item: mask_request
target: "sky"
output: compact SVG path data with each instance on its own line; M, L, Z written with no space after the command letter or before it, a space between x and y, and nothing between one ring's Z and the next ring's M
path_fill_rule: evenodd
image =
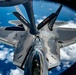
M11 47L0 42L0 75L23 75L24 72L20 69L14 65L13 65L12 61L13 61L14 48ZM71 66L76 60L76 44L73 44L73 45L66 47L62 49L60 49L60 55L61 65L58 66L54 69L48 72L50 73L47 74L52 75L58 75L65 70ZM36 24L40 23L40 22L53 12L55 12L59 6L59 4L55 3L50 3L39 1L41 2L34 2L33 4L34 8L32 9L34 9L34 13ZM17 18L11 13L15 11L16 11L14 7L0 7L0 26L14 26L8 23L10 19L11 20L17 20ZM63 7L57 19L57 21L65 21L72 25L72 24L75 25L76 25L76 12L64 6ZM24 6L20 5L19 6L21 10L25 16L28 21L28 18L26 12L23 7Z

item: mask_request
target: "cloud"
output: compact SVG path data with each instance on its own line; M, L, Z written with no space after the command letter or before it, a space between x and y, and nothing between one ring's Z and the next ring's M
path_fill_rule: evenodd
M0 60L5 60L6 56L9 52L5 49L2 51L0 51Z
M7 15L13 14L11 13L7 13Z
M13 60L13 58L14 52L12 52L8 54L7 55L5 63L12 62Z
M73 62L73 63L76 62L76 44L72 44L74 45L71 45L67 47L61 49L60 52L61 60L65 60Z
M63 48L61 51L60 49L61 60L70 60L70 56L68 55L66 51L65 52Z
M43 16L42 18L44 19L48 16Z
M12 48L8 48L3 45L0 45L0 60L5 60L5 63L12 62L13 58L13 53L14 55L13 50Z
M36 15L34 15L34 17L39 17Z
M52 70L51 72L50 70L48 75L52 75Z
M2 75L2 73L0 73L0 75Z
M75 25L74 20L70 20L69 22L68 20L68 24L72 24Z
M5 45L0 45L1 50L4 46Z
M60 68L62 67L58 66L55 68L59 71L62 69Z
M37 19L37 22L38 24L42 22L47 16L43 16L42 19Z
M64 24L63 26L63 24L58 27L70 28L76 28L76 22L75 24L74 20L71 20L67 22L69 24Z
M37 23L41 23L43 20L44 19L37 19Z
M67 47L60 49L60 55L61 61L63 65L62 67L64 70L68 68L73 64L76 62L76 44L72 44L74 45L71 45Z
M23 71L18 68L16 69L11 69L9 75L23 75L25 73Z
M63 62L64 66L63 64L63 68L69 68L71 65L69 61Z

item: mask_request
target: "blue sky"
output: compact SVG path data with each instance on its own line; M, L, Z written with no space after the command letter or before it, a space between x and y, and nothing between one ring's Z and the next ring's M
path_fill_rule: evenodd
M18 68L14 65L12 64L13 56L14 49L11 47L4 44L0 43L0 75L22 75L23 73L23 71ZM76 44L73 45L68 47L67 47L63 49L61 49L61 55L60 53L61 57L61 65L57 67L51 71L50 70L49 75L59 75L59 73L60 73L69 67L75 62L76 56L75 51L76 53ZM34 6L35 20L37 24L40 22L49 15L53 12L55 12L59 6L59 4L55 3L35 2L34 1L33 6ZM16 11L14 7L5 7L7 8L3 7L0 7L0 26L13 26L7 22L10 20L14 20L18 19L11 13L15 11ZM76 26L76 12L71 10L72 9L66 8L68 7L63 7L57 19L57 20L66 21L71 24L75 24ZM21 10L25 16L28 21L28 18L26 12L23 7L24 6L20 5L19 6Z

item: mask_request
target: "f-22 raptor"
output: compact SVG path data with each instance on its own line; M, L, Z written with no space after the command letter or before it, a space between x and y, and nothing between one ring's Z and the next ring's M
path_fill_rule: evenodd
M68 23L62 22L55 22L62 8L62 5L60 5L60 6L56 12L51 14L52 15L50 15L39 24L36 27L35 23L34 14L33 10L32 1L24 0L0 0L0 6L12 6L20 4L24 4L23 5L25 8L27 12L30 22L30 23L26 20L24 16L18 7L16 7L17 12L13 12L13 14L20 20L16 21L10 21L10 23L15 24L16 24L16 26L10 27L0 28L0 41L14 47L15 51L14 52L13 63L19 67L20 68L24 70L24 75L48 75L48 70L49 70L59 65L60 65L60 48L67 46L76 42L76 36L75 31L76 33L76 28L72 27L71 28L67 27L64 26L69 24Z

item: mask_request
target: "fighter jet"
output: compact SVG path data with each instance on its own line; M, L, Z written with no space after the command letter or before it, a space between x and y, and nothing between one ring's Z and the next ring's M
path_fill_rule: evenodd
M24 75L48 75L48 70L49 70L59 65L60 65L60 48L65 47L63 46L67 46L76 42L75 41L76 33L75 35L76 29L74 28L70 28L66 27L65 29L64 25L68 24L67 23L61 22L55 22L62 8L62 5L60 5L60 6L56 12L51 14L52 15L50 15L39 24L37 26L35 25L33 9L32 8L32 3L29 1L27 1L24 6L25 6L28 16L30 20L30 24L25 18L23 14L22 16L22 12L17 8L17 12L13 12L14 15L19 19L19 23L16 22L18 21L13 21L18 24L19 25L17 25L13 27L0 28L0 41L9 45L13 47L14 47L15 52L14 50L14 52L13 63L19 67L20 68L24 70ZM15 0L10 0L6 2L14 1ZM9 6L9 5L3 2L1 3L3 3ZM0 4L1 7L3 5L1 4ZM19 0L22 1L24 0ZM4 4L3 6L5 6ZM68 33L68 37L67 35Z

